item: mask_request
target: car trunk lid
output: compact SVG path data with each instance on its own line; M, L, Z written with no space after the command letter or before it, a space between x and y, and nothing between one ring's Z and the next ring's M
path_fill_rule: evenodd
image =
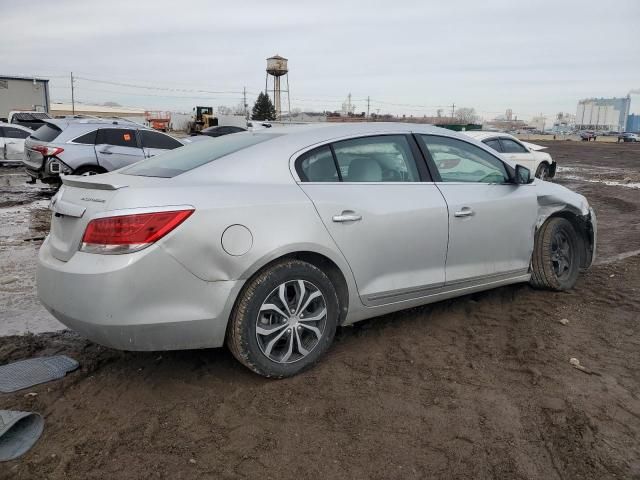
M108 209L109 202L116 194L118 190L128 185L111 182L107 179L99 179L98 177L62 176L63 185L55 196L51 199L50 208L53 213L49 238L49 244L53 257L66 262L73 256L80 246L84 232L88 223L95 215Z

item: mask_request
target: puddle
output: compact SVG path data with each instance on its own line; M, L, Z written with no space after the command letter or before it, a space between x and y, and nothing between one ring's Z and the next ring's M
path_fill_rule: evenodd
M640 180L635 172L630 172L626 170L617 168L592 166L590 167L580 167L562 166L557 169L559 176L559 180L564 179L581 181L591 183L596 183L611 186L617 186L635 189L640 189Z

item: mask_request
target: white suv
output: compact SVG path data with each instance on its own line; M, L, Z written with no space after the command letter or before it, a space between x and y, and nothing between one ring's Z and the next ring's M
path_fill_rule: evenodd
M535 176L543 180L547 180L555 176L556 168L556 163L548 153L540 151L546 148L541 146L526 142L522 142L512 135L500 132L478 131L466 131L462 133L482 142L508 159L516 163L526 167L532 172L535 172Z

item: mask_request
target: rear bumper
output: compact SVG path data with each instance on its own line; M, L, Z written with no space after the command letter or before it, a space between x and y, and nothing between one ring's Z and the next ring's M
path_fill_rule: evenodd
M44 164L40 166L34 166L33 162L23 161L26 173L34 179L40 180L44 183L60 183L60 173L71 173L71 169L65 163L54 157L52 158L48 158L44 160Z
M224 344L227 322L235 299L242 285L242 281L206 282L193 275L158 245L136 253L123 255L98 255L78 252L66 263L51 256L47 238L40 250L37 271L38 296L48 311L62 323L87 338L103 345L117 349L147 351L218 347Z

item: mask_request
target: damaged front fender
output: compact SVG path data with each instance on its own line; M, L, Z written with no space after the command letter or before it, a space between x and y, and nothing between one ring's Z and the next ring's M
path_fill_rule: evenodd
M548 220L553 217L563 217L571 222L577 234L580 245L580 266L585 269L590 267L594 262L596 254L597 230L597 222L595 213L585 197L562 186L554 183L538 181L538 216L536 224L536 232Z

